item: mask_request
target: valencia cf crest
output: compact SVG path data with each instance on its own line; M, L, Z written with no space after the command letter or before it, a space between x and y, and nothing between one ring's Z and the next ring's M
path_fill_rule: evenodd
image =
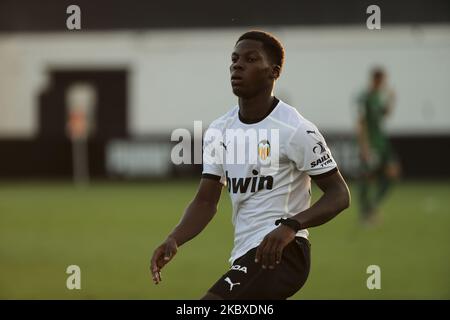
M264 161L270 157L270 153L271 149L270 144L268 140L261 140L258 144L258 155L261 160Z

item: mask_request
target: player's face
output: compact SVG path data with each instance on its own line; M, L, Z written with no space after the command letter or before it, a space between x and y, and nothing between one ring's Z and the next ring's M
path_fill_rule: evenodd
M373 78L373 87L376 89L380 89L384 84L385 78L384 74L376 74Z
M237 43L231 56L232 62L230 66L231 84L233 92L236 96L244 98L250 98L266 90L272 90L274 79L273 65L266 53L261 42L256 40L247 40L242 40Z

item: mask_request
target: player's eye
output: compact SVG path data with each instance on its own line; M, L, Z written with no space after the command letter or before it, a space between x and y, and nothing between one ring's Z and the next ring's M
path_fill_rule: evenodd
M236 63L238 59L236 58L238 57L232 57L231 59L232 63Z
M249 62L255 62L257 59L253 57L250 57L246 60Z

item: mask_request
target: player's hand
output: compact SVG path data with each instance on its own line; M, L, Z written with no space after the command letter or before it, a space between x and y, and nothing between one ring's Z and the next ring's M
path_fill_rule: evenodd
M150 270L151 270L152 278L155 284L157 284L162 281L161 278L161 269L174 257L177 252L178 247L175 238L168 237L160 246L156 248L152 256Z
M274 269L276 265L281 262L282 254L283 250L287 244L294 240L296 235L295 231L288 227L284 225L280 225L266 236L258 247L256 252L255 261L257 263L261 262L264 269L268 267L270 269Z

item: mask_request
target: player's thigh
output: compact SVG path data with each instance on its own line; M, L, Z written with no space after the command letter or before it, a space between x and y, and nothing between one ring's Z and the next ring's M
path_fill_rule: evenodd
M268 282L266 285L271 288L268 299L273 299L270 295L275 295L281 299L285 299L293 295L301 289L305 283L309 275L310 267L310 245L309 241L303 238L297 238L289 244L283 251L283 258L281 262L277 267L278 271L270 277Z
M216 294L209 292L208 292L200 299L203 300L222 300L224 299Z
M296 293L305 283L309 273L310 263L310 249L309 242L305 239L302 239L293 241L285 247L281 263L277 265L275 269L263 269L261 264L254 263L256 248L251 250L245 255L236 261L230 270L221 277L211 288L209 292L224 299L285 299Z

